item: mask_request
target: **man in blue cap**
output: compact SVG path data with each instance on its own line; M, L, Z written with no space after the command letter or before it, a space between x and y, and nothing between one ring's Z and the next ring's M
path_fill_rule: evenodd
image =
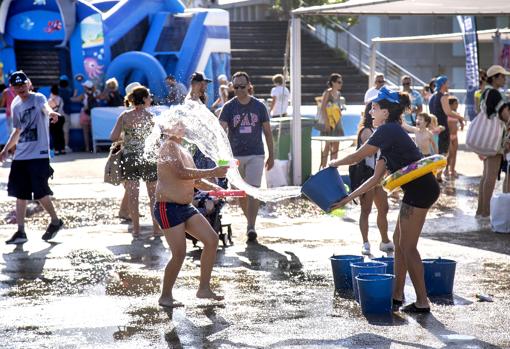
M429 112L437 117L439 125L444 127L444 131L439 134L439 139L438 144L439 154L446 156L448 155L448 151L450 140L450 134L448 126L448 117L454 118L458 120L462 123L464 122L464 118L458 113L451 109L448 100L448 80L447 76L438 76L435 81L435 91L436 91L429 101ZM442 180L442 176L441 172L438 172L437 179L440 183Z

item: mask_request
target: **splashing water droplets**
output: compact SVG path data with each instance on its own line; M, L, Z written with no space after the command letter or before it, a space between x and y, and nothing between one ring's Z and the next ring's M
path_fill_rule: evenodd
M183 134L183 139L197 146L200 151L216 163L222 159L232 159L234 158L226 132L222 128L216 116L212 113L203 105L193 101L186 101L185 104L174 106L166 110L157 109L151 110L155 115L155 125L151 134L146 140L144 156L148 159L156 159L159 152L159 148L162 130L166 132L179 132L179 127L184 127ZM246 183L242 178L237 167L233 167L228 170L227 177L230 183L237 188L244 191L249 195L262 201L269 202L274 202L301 195L300 187L294 186L290 187L268 188L256 188ZM160 159L161 162L167 159Z

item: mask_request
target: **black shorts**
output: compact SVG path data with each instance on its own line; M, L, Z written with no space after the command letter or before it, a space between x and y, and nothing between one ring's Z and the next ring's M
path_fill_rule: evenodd
M53 195L53 193L49 187L48 183L48 179L52 176L54 172L50 165L49 159L43 159L19 160L13 160L9 176L8 187L8 194L9 196L24 200L37 200L49 195Z
M440 192L440 188L438 183L435 177L431 172L427 174L418 178L406 184L402 185L402 187L404 194L402 202L410 206L427 209L431 207L435 203L439 196Z
M438 148L439 154L447 154L449 149L450 139L450 134L448 130L445 130L438 135Z

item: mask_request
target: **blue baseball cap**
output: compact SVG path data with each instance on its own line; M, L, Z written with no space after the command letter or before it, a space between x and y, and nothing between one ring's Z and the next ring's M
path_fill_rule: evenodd
M64 74L63 76L62 74L59 78L60 81L67 81L69 80L68 76Z
M437 77L435 81L436 85L435 90L437 92L439 92L442 86L448 81L448 77L444 75Z
M400 96L398 92L393 92L385 86L383 86L379 91L378 95L373 99L372 98L371 102L376 102L376 103L382 100L386 100L392 103L400 103Z

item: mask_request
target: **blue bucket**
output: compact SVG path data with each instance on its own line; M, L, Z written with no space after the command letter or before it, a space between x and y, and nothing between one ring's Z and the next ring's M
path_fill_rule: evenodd
M355 277L360 274L384 274L386 271L387 264L382 262L357 262L355 263L351 263L352 285L353 285L354 297L359 304L359 293Z
M423 261L425 282L428 296L438 296L453 295L453 289L456 266L456 261L447 259L437 258L439 259L424 259Z
M370 260L375 261L382 262L387 264L386 272L384 273L394 275L394 257L381 257L377 258L373 258Z
M344 291L352 291L353 287L350 263L362 262L364 258L363 256L347 255L335 255L330 258L332 268L335 290Z
M356 276L356 282L358 286L360 303L363 314L379 314L390 313L392 310L392 296L394 275L388 274L365 274L363 273Z
M329 167L322 170L309 178L303 185L301 190L303 194L325 211L329 213L331 205L347 196L345 187L337 168Z

